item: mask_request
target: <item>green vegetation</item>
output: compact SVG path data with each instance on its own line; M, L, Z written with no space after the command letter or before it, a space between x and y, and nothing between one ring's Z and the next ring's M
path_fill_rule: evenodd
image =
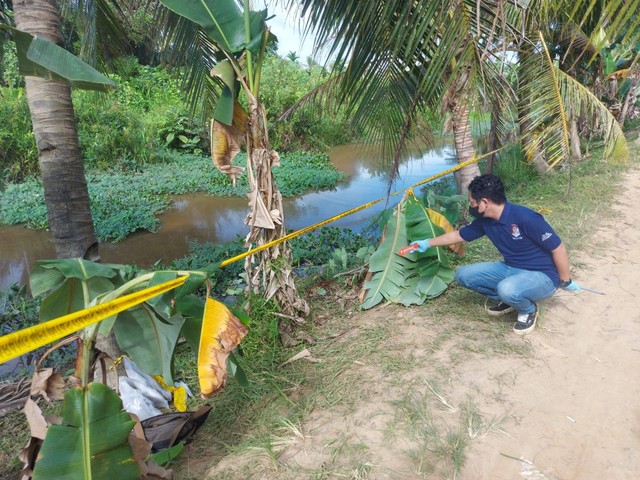
M638 24L637 3L619 0L595 6L590 2L542 2L525 11L519 8L456 9L459 15L449 15L454 5L434 10L432 2L392 2L377 10L365 2L354 9L345 3L330 4L300 0L320 40L335 40L337 64L331 84L316 90L326 111L295 111L285 123L277 120L290 104L331 77L320 67L300 68L294 52L285 59L262 55L273 47L263 24L268 12L244 12L245 38L231 37L205 27L204 32L217 51L225 51L228 59L214 58L215 68L233 62L232 80L211 81L212 45L195 40L193 24L167 25L162 59L153 57L160 45L144 31L152 25L151 16L139 10L126 34L117 29L118 17L132 12L115 2L111 39L99 19L41 9L49 18L40 27L22 4L0 3L1 21L11 23L12 8L42 37L55 37L59 19L64 24L66 48L80 55L98 51L97 62L110 67L121 88L113 94L99 95L73 91L74 104L66 89L60 91L60 118L78 120L54 123L45 102L31 102L34 126L30 126L13 51L2 42L2 78L7 100L0 110L0 176L10 183L0 195L0 221L46 227L33 130L39 140L40 160L53 151L55 162L40 162L50 211L63 206L85 215L90 211L82 165L86 165L96 228L100 239L119 239L142 227L153 231L172 194L203 190L216 195L246 194L246 182L233 187L218 182L206 157L209 148L207 124L190 116L179 76L190 86L206 84L189 103L203 110L236 110L234 81L241 82L248 96L251 129L246 132L249 149L269 145L282 152L301 149L316 150L360 136L380 141L388 155L423 131L425 124L436 130L446 123L432 111L448 111L461 161L474 155L470 134L487 129L486 145L517 135L525 153L515 146L494 168L505 180L509 198L544 213L572 250L588 245L594 225L607 211L621 168L603 163L596 157L628 158L628 147L618 126L635 115ZM244 297L243 284L259 287L258 274L243 279L239 264L216 278L218 292L253 312L252 336L243 347L240 363L246 366L253 384L245 388L234 382L215 400L216 416L203 430L215 440L198 446L203 465L178 464L182 476L200 478L216 455L253 453L232 469L206 474L210 478L265 476L305 475L310 478L367 477L378 468L374 452L357 433L358 421L380 413L360 409L369 398L385 396L388 438L402 431L409 445L392 453L410 457L419 475L456 477L471 441L500 421L486 421L472 400L455 398L455 366L470 357L528 354L528 343L515 340L502 323L485 321L479 297L454 286L416 312L391 305L353 321L374 236L326 230L306 242L326 242L316 255L305 242L293 256L313 309L312 322L290 330L294 315L266 300ZM325 160L305 157L279 170L277 180L294 194L335 184L339 176ZM274 294L272 279L296 291L285 245L283 261L265 251L257 265L266 265L261 288ZM33 308L19 288L4 294L8 329L32 320ZM194 245L191 256L174 262L199 267L243 248L238 241L228 246ZM310 412L352 419L355 433L304 431ZM107 41L119 37L138 48L141 63L155 64L180 58L175 76L158 67L142 67L134 57L118 57ZM281 453L295 444L305 449L316 435L323 458L306 468ZM488 241L474 242L464 259L447 257L451 267L497 256ZM175 360L179 377L193 383L192 354L181 348ZM63 245L69 221L52 216L50 228L56 246ZM578 133L607 142L609 147L582 154ZM161 0L177 9L210 16L212 11L173 0ZM259 194L277 191L267 163ZM70 307L57 289L48 300L49 310ZM83 157L56 148L79 137ZM50 97L43 82L29 86L29 98ZM304 346L310 349L309 363L286 362ZM79 24L96 25L100 22L101 46ZM242 15L236 2L216 2L225 13ZM82 234L81 249L95 242L91 225ZM465 211L449 211L444 200L443 213L462 219ZM69 280L61 294L74 292L75 280ZM542 176L556 164L562 168L557 175ZM13 423L1 424L14 440ZM513 64L504 73L499 56ZM161 307L165 313L176 308L171 301ZM537 173L522 161L523 156L534 163ZM183 46L200 54L186 56ZM426 193L425 202L441 201ZM483 110L468 114L483 101ZM259 115L265 103L266 123ZM519 45L517 59L510 48Z
M248 189L246 177L240 178L235 187L229 182L228 178L214 167L209 158L191 154L174 154L173 160L145 165L141 172L114 169L106 171L94 170L87 175L92 211L98 237L101 241L118 241L140 228L155 232L160 224L157 215L169 207L171 195L193 192L203 192L218 196L246 196ZM344 176L330 164L326 154L298 154L282 155L281 166L274 169L274 175L284 196L299 196L307 191L333 187ZM40 180L30 178L21 183L8 184L5 190L0 192L0 223L9 224L26 223L29 227L39 229L46 228L47 220L43 189ZM244 163L245 154L239 154L236 161L239 166Z
M120 170L126 172L138 172L147 168L149 164L161 163L179 153L210 154L209 128L204 123L190 114L181 88L180 71L173 74L162 68L139 65L135 57L121 57L114 62L115 73L110 74L119 87L113 92L108 94L77 90L73 94L79 141L88 170ZM317 86L327 78L327 72L317 64L304 69L300 64L269 54L263 66L261 97L269 101L265 103L272 147L279 152L324 151L330 146L349 142L357 138L357 134L349 128L342 114L325 116L296 112L286 121L278 121L281 114L304 94ZM5 43L5 81L12 88L0 88L0 181L11 182L22 181L38 173L38 155L23 87L15 79L21 78L16 71L17 66L11 43Z

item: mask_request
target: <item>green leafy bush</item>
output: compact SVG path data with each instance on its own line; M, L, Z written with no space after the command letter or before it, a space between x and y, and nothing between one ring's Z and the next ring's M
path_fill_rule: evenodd
M88 168L136 172L142 170L145 164L161 161L171 151L199 154L209 154L209 139L208 126L191 117L177 77L160 67L140 66L135 58L125 57L112 61L116 73L110 74L117 83L118 89L106 94L80 90L72 92L81 152ZM277 121L281 114L304 95L328 78L325 70L319 66L304 67L297 63L270 54L263 69L260 96L267 109L271 148L281 152L308 151L325 151L327 147L352 141L357 137L357 132L352 131L340 112L327 113L296 111L288 121ZM0 111L0 179L13 182L38 174L38 155L27 105L22 88L7 88L2 90ZM15 55L8 55L5 76L6 84L16 87L20 85L13 77L17 72L13 65ZM306 173L302 169L296 175Z
M270 137L270 147L278 151L291 152L298 150L313 151L325 151L328 147L353 141L357 136L357 132L353 132L341 111L329 113L296 110L287 121L278 121L281 115L301 98L324 82L329 78L327 71L319 65L312 65L305 67L296 62L273 55L268 55L263 65L261 80L260 100L266 109Z
M80 144L88 166L101 169L118 168L125 170L139 169L139 165L157 160L160 152L167 146L164 138L160 133L160 127L178 122L175 112L184 109L184 103L178 87L178 82L163 69L141 66L133 59L127 57L116 63L125 76L111 75L119 86L116 90L106 95L87 91L74 92L74 99Z
M13 88L20 88L24 87L24 77L19 73L15 42L9 41L5 41L0 44L0 48L3 48L3 75L1 86Z
M194 119L189 116L187 112L180 109L173 109L168 111L163 124L159 126L157 134L164 147L195 154L210 153L210 145L208 139L208 132L203 128L198 126Z
M104 169L113 168L120 168L126 170L126 166L132 159L134 164L145 164L152 158L153 145L145 133L145 124L144 119L139 110L125 104L119 104L111 98L91 92L78 92L73 103L77 104L78 120L78 133L80 145L88 167Z
M38 155L27 102L22 89L0 89L0 181L20 181L30 175L38 174Z
M319 266L326 265L335 260L333 252L344 248L349 260L348 266L358 263L356 255L359 249L377 243L379 236L377 230L371 229L357 232L347 228L333 227L323 227L290 240L294 265L300 267Z

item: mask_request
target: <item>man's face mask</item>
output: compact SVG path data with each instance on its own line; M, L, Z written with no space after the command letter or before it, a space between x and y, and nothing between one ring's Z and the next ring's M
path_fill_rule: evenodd
M470 205L468 210L470 215L474 217L475 218L483 218L486 211L486 207L484 212L480 212L479 210L480 202L483 200L479 200L481 201L477 203L475 207L474 207Z

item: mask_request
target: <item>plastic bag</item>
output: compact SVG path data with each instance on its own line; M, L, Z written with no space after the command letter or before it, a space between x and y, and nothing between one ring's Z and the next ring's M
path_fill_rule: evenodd
M118 378L120 393L123 404L125 410L136 415L141 421L161 414L160 409L165 409L169 407L169 402L172 398L171 393L166 391L149 375L145 373L132 361L124 356L123 362L127 376Z
M119 377L119 384L120 396L122 400L124 409L128 412L136 415L141 421L161 414L160 410L154 407L153 403L138 389L135 381L128 377Z

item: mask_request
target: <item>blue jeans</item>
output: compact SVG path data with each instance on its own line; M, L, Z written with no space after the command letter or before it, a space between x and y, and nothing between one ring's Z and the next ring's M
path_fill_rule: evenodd
M482 294L490 298L510 305L519 313L531 313L535 311L534 302L550 297L556 290L552 280L543 272L531 271L507 266L504 262L485 262L463 266L457 269L455 273L455 281L467 288Z

